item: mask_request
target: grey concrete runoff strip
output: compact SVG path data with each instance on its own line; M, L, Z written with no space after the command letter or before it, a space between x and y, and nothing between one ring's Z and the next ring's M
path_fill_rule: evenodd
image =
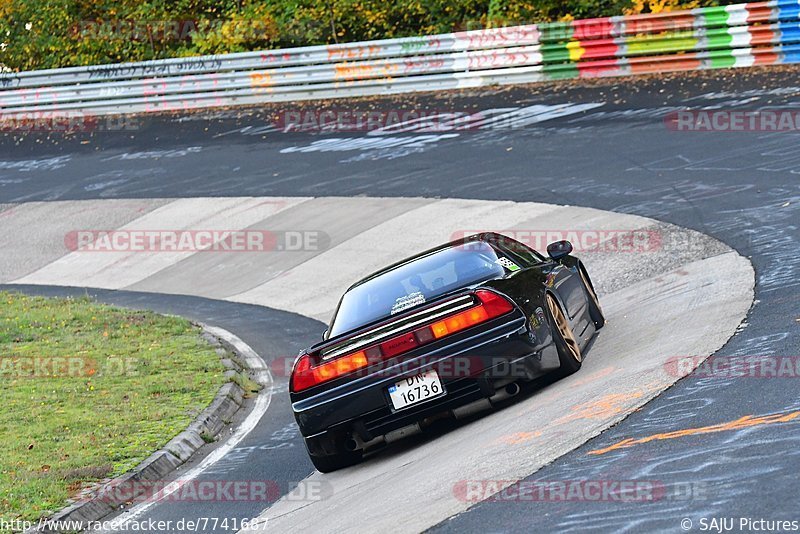
M27 275L41 266L54 261L68 253L68 249L65 244L65 236L72 230L92 228L118 228L164 205L169 204L170 200L128 200L104 199L78 203L57 201L51 202L36 202L13 205L5 205L6 210L0 211L0 270L7 280Z
M155 452L133 469L115 478L51 516L49 522L39 523L45 526L25 531L48 533L61 531L47 527L48 523L61 524L80 522L85 523L99 521L119 511L120 507L141 494L148 482L163 480L191 458L208 440L218 436L243 406L245 392L239 385L231 381L221 386L210 405L200 413L188 427L173 438L161 449ZM227 370L225 375L231 378L236 374L246 374L263 388L271 386L271 376L264 362L251 348L235 335L221 328L198 323L202 330L202 337L215 346ZM133 491L117 492L113 490L118 487L129 488Z

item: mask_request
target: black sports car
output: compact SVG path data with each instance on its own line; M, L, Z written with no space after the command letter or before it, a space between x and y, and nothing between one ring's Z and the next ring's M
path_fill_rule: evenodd
M354 284L344 293L322 342L301 353L295 361L290 383L291 404L314 466L325 473L359 462L365 449L419 432L426 423L443 416L463 417L519 392L519 384L552 372L565 376L576 372L581 366L583 350L596 331L604 325L604 317L587 271L578 259L570 255L573 246L566 240L548 245L549 259L517 241L496 233L483 233L434 248L388 267Z

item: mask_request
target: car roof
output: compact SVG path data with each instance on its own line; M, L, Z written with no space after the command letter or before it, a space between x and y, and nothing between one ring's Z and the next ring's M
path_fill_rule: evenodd
M351 285L346 291L347 292L364 283L399 267L407 264L429 255L445 249L471 242L485 242L492 245L499 239L503 239L503 235L493 232L485 232L454 240L432 248L392 264L367 276Z

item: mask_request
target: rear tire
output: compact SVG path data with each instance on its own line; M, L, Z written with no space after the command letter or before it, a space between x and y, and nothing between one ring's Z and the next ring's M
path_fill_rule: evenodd
M317 470L322 473L327 473L339 470L360 463L362 459L362 451L344 451L333 455L320 456L312 455L309 451L309 457Z
M582 280L587 298L590 317L594 324L597 331L605 325L605 318L597 296L590 279L583 266L581 264L578 269Z
M581 368L582 362L581 350L564 314L553 294L547 293L546 297L554 341L559 355L560 367L558 373L562 378L576 372Z

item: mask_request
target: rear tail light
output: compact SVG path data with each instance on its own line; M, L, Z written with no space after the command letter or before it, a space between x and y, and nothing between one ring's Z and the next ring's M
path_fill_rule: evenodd
M295 365L295 368L292 374L292 390L296 392L350 373L367 366L369 364L365 351L358 351L321 364L317 366L312 366L311 356L307 354L302 355Z
M496 293L486 290L479 290L474 293L478 300L477 305L417 329L389 339L365 349L352 353L315 365L311 356L307 354L302 355L295 364L291 379L291 391L297 392L351 373L372 364L401 354L423 345L511 312L514 306L505 298Z
M485 290L480 290L475 293L476 295L481 302L482 306L487 312L490 318L495 318L510 312L513 308L512 304L505 298L496 293Z

